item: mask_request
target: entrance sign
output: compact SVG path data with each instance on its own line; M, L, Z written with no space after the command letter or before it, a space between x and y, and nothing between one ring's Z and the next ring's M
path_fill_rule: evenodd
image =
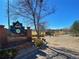
M23 25L21 24L23 23L21 23L17 21L18 22L14 22L12 26L11 25L10 30L13 34L24 35L25 35L25 29Z

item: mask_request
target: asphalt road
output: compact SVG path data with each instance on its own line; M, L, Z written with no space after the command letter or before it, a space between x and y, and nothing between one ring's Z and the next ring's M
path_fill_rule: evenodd
M51 47L48 43L47 47L46 45L42 47L44 48L40 49L34 48L27 49L29 50L25 49L21 51L20 52L15 58L16 59L79 59L79 56L77 56L69 52L62 51L60 48L60 50L53 47ZM53 37L46 37L47 39L51 38L50 39Z
M46 47L46 49L33 49L33 48L28 50L26 49L20 52L19 55L14 59L79 59L79 58L78 58L74 56L72 55L74 54L69 54L65 52L58 50L57 50L53 48ZM31 52L27 52L30 51L31 50ZM33 50L33 51L32 52L32 50Z

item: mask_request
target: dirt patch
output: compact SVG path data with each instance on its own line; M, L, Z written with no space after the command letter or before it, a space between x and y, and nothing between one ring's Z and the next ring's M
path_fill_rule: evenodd
M62 36L54 37L45 37L48 39L46 39L48 43L49 44L54 47L61 47L74 51L79 52L79 45L78 47L79 43L79 37L74 37L67 35L60 35Z

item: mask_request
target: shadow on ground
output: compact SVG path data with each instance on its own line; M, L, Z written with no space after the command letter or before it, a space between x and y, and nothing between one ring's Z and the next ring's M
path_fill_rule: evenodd
M57 48L53 47L56 49L62 51L69 53L76 55L79 55L79 52L73 51L69 49L63 47Z
M19 57L19 59L41 59L41 57L46 57L44 59L52 59L53 58L54 59L54 58L61 59L61 58L64 58L64 59L77 59L78 58L72 57L71 55L68 55L61 52L58 52L58 51L62 51L68 53L74 54L77 55L77 53L67 49L65 48L55 48L55 47L50 47L45 44L41 48L39 48L34 51L32 53L28 53L28 54L22 54L22 56ZM49 51L46 53L46 52L44 52L48 48L49 49L52 51L49 53ZM25 53L27 52L27 50L25 50ZM31 49L33 49L32 47ZM49 54L47 54L48 52ZM51 53L51 55L50 54ZM56 50L55 49L56 49ZM57 51L58 50L58 51ZM23 53L23 52L22 52ZM43 58L42 59L43 59Z
M45 58L46 54L46 53L40 50L38 50L36 51L30 55L31 57L26 58L29 59L35 59L41 56L44 56Z

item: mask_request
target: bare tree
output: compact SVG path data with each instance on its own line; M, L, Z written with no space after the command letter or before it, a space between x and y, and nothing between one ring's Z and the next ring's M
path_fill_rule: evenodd
M12 14L13 16L13 14L18 16L18 15L26 18L27 20L27 18L33 22L35 29L37 33L37 37L39 40L39 24L41 24L41 19L49 15L54 13L55 12L55 8L52 6L54 5L48 4L47 5L48 1L44 0L17 0L18 2L17 1L17 6L15 6L11 5L10 9L11 7L11 12L10 16ZM50 7L50 5L51 5L51 6Z

